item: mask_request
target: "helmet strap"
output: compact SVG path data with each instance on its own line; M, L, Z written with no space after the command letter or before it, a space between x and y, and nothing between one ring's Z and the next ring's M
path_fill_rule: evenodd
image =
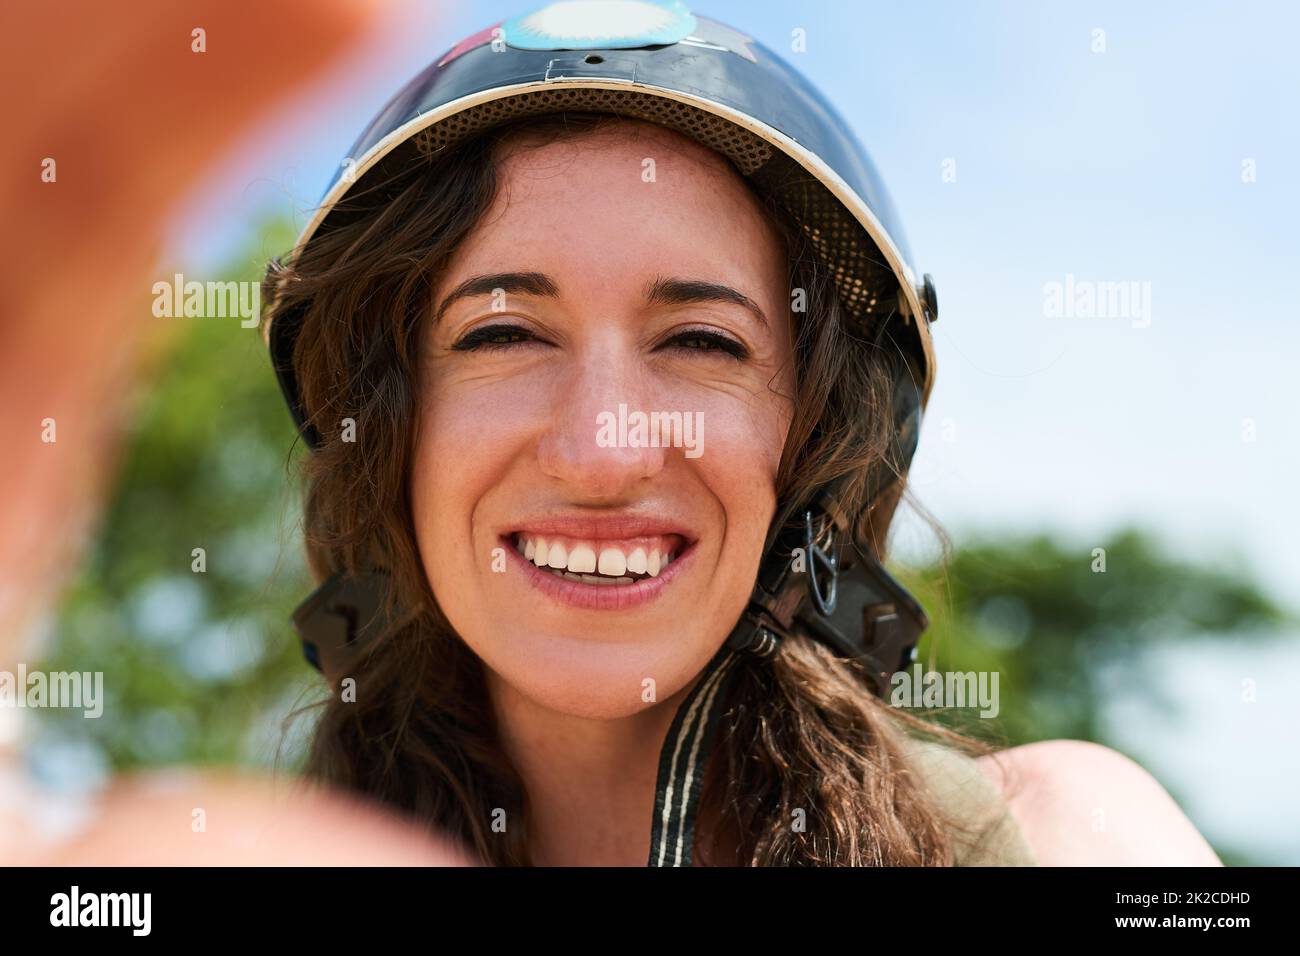
M724 709L729 678L736 672L739 655L724 643L701 673L700 678L679 707L660 754L648 867L688 867L692 865L696 818L706 770L709 762L720 715Z

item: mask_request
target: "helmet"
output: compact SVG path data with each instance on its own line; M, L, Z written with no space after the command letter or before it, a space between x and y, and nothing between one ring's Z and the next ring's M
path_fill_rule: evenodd
M894 467L869 477L873 496L901 477L911 459L935 374L930 326L937 318L937 297L929 275L918 277L896 213L875 168L847 125L816 89L777 56L744 33L690 12L680 0L561 0L486 28L456 44L398 92L359 136L289 257L332 228L335 208L357 183L381 179L454 148L462 139L516 117L569 110L617 114L664 125L728 157L739 172L774 198L797 223L833 279L851 333L889 353L895 379ZM798 525L771 528L750 605L679 711L662 753L651 864L681 865L690 861L695 803L725 681L740 653L768 656L790 635L805 634L867 664L882 694L890 675L914 658L916 642L928 623L924 610L880 565L857 535L858 515L844 513L835 487L826 487L815 501L800 503ZM321 671L385 627L377 576L338 574L325 582L293 615L308 659ZM272 305L264 329L276 375L302 437L313 448L320 441L302 406L291 358L302 314L278 313ZM791 561L797 547L806 561Z

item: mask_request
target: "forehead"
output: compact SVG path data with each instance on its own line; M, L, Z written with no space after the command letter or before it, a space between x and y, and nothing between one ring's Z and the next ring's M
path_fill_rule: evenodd
M579 274L592 284L639 279L646 272L711 272L710 278L763 286L786 282L785 250L780 235L745 182L726 158L675 132L650 123L620 119L600 129L549 140L525 131L498 146L498 188L490 209L458 249L447 273L524 266L563 277Z

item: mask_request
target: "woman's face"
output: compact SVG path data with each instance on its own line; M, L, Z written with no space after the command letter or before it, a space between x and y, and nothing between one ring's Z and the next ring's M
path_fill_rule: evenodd
M423 340L423 396L412 488L417 537L428 581L447 619L498 679L541 706L568 714L605 718L624 716L673 696L698 673L732 629L750 594L775 501L775 477L790 418L793 374L787 266L779 238L738 176L721 157L662 127L625 120L612 128L503 155L500 189L490 212L454 254L433 296L434 316Z

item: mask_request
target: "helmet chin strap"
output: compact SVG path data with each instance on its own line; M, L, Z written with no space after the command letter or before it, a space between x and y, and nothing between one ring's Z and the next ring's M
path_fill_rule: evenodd
M725 643L705 667L695 686L679 707L660 754L648 867L688 867L692 865L696 818L700 796L719 717L724 707L728 679L735 672L739 654Z

